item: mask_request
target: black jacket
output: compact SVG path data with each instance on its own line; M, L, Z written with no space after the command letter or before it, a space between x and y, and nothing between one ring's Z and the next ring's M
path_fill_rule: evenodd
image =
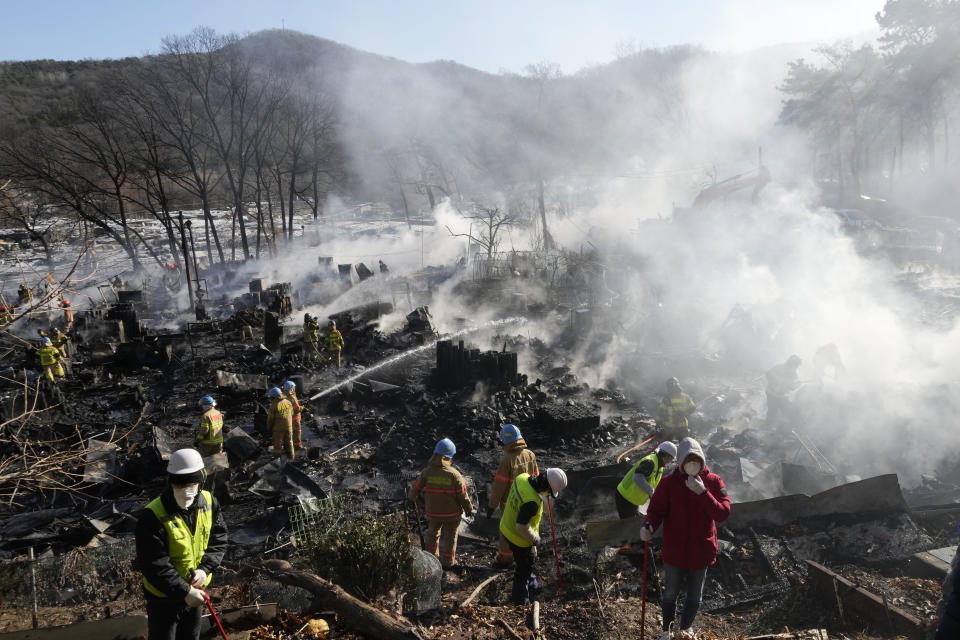
M172 598L185 596L189 590L189 583L178 574L170 562L166 530L151 510L144 508L139 514L135 533L137 562L144 576L152 585ZM213 523L207 548L199 567L209 575L219 566L223 559L227 545L227 528L217 501L214 497L212 507ZM198 495L191 507L184 511L179 508L173 496L172 489L168 486L160 496L167 513L180 513L191 530L195 532L198 508L202 493ZM157 598L152 594L144 590L146 598Z

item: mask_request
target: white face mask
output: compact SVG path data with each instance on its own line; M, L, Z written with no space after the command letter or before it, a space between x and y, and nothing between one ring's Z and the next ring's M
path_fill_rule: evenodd
M199 491L199 483L182 486L173 485L173 495L178 506L182 509L187 509L192 505Z
M692 461L684 464L683 469L686 474L692 476L697 476L701 470L701 466L699 462Z

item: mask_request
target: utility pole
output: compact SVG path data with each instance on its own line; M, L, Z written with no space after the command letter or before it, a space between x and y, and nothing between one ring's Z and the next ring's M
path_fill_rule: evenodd
M178 211L178 216L181 239L182 251L184 258L184 263L186 270L186 282L189 296L191 313L194 313L194 300L191 280L190 257L187 244L182 211Z
M192 232L192 222L188 219L185 224L187 229L192 257L193 262L194 278L196 285L196 291L198 302L201 298L201 293L199 273L199 268L196 256L194 238Z

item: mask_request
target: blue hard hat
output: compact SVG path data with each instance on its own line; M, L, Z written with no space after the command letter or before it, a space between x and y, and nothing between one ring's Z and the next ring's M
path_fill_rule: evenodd
M45 344L51 344L52 342L50 338L48 337L43 337L42 341L44 345Z
M283 383L282 387L283 391L292 391L296 389L296 384L292 381L288 380Z
M206 406L215 406L216 403L213 397L209 395L204 395L199 401L199 406L203 407Z
M434 454L439 454L445 457L453 457L456 452L456 448L453 442L449 438L445 438L437 442L434 450Z
M277 387L272 387L268 392L269 397L274 398L279 397L283 394L282 393L281 389Z
M503 444L510 444L522 438L522 435L518 427L512 424L505 424L500 431L500 439Z

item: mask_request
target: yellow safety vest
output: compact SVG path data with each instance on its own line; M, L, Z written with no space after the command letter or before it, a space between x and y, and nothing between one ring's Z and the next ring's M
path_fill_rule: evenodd
M43 347L36 352L41 366L49 366L55 364L57 360L57 351L51 347Z
M191 533L184 519L179 513L171 515L167 513L160 497L153 500L145 507L154 513L166 530L168 543L168 551L172 566L183 579L189 582L191 570L197 569L205 553L213 524L212 497L209 491L200 491L195 533ZM143 583L146 590L158 597L164 598L169 596L153 586L144 576ZM208 585L212 576L208 575L203 587Z
M330 331L326 338L326 347L327 351L340 351L344 343L342 335L338 330L335 329Z
M528 523L534 531L539 533L539 525L543 510L542 498L533 488L528 481L530 474L524 473L517 476L509 492L499 526L499 530L509 541L519 547L531 547L532 543L516 531L517 520L521 506L528 502L535 502L537 506L537 511Z
M222 428L223 424L222 414L218 411L214 410L203 414L201 421L200 435L198 435L197 442L206 445L217 445L223 442Z
M688 428L689 424L686 412L689 408L690 402L688 398L684 393L679 397L669 397L664 399L668 406L666 407L667 419L667 424L662 426L675 429L684 429Z
M662 477L663 470L656 452L655 452L638 461L627 473L618 485L617 489L621 496L632 504L639 506L644 504L649 500L650 496L645 492L634 482L633 478L639 466L646 460L652 460L655 466L654 472L646 478L651 485L655 490Z

